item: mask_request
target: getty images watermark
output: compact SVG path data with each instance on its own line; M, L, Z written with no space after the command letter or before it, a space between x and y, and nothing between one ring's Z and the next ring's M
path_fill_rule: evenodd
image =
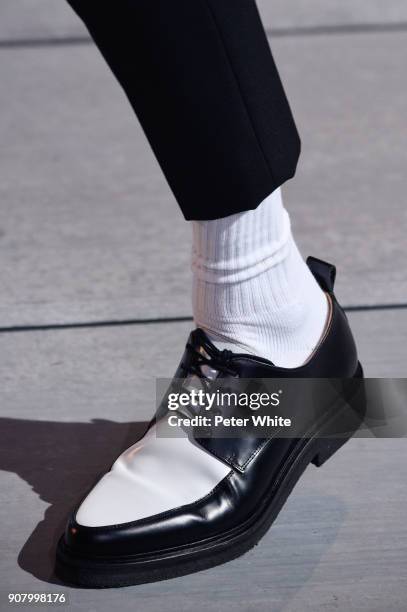
M220 426L227 427L247 427L250 423L255 427L291 427L292 420L281 415L259 414L250 414L246 416L230 415L226 416L223 412L225 408L242 409L257 411L268 408L275 408L280 406L282 390L270 393L264 392L234 392L217 390L213 392L209 392L202 389L192 389L188 391L170 392L167 396L167 406L169 411L173 411L178 413L168 415L167 422L170 427L216 427ZM194 414L195 411L202 412L216 411L221 411L221 413L210 415ZM182 414L183 409L189 409L187 417Z
M229 437L238 438L252 436L266 438L284 437L293 438L319 435L335 438L342 436L349 437L349 431L360 437L407 437L407 379L291 379L286 378L264 379L236 379L228 377L202 381L195 377L191 379L158 379L156 388L157 408L155 418L157 437L180 437L186 433L196 437Z

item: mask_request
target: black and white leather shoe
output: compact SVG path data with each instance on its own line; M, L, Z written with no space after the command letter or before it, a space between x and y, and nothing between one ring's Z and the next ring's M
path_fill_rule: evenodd
M143 438L119 457L109 472L97 483L70 518L65 532L58 545L55 574L65 582L90 587L115 587L155 581L183 575L214 566L240 556L256 544L273 522L300 476L310 463L320 466L352 436L353 430L345 437L334 439L323 436L324 428L347 409L345 402L343 407L326 411L326 419L321 421L312 436L297 438L192 439L185 434L181 437L156 437L154 421ZM322 342L305 365L291 370L277 367L267 360L250 355L219 351L199 328L192 332L176 377L181 378L198 371L202 364L202 348L212 370L226 372L242 378L310 378L361 379L363 375L346 315L338 304L333 293L335 269L332 265L310 257L307 263L329 299L331 306L330 319Z

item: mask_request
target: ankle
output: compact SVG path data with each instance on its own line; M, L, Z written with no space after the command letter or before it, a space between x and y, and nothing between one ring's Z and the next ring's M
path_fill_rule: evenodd
M219 338L226 343L268 359L278 366L295 367L302 365L313 352L324 332L328 311L327 299L300 254L291 234L288 214L282 206L281 195L277 192L261 204L258 209L213 222L195 222L194 228L193 287L193 312L197 326L204 328L215 341Z

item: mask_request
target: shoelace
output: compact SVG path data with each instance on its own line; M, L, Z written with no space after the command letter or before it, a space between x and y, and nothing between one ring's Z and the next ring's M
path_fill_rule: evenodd
M168 397L168 393L180 393L185 388L183 384L191 377L197 377L206 391L211 391L211 386L214 382L214 378L207 376L203 370L203 366L208 366L210 369L227 376L238 378L237 372L228 364L234 352L225 349L221 351L201 340L197 346L191 342L187 342L185 359L181 362L180 367L182 375L172 380L171 384L164 398ZM191 410L191 407L184 406L181 412L178 408L176 412L180 412L185 416L195 416L202 408ZM163 412L160 414L165 414L167 410L167 401L162 401ZM211 413L218 414L219 410L215 408ZM201 353L202 348L206 354Z
M208 378L202 370L202 366L206 366L223 374L230 376L236 377L237 375L234 369L229 364L233 352L226 349L219 351L208 344L202 345L198 348L191 343L189 341L186 346L187 351L190 358L189 363L182 362L181 367L186 376L190 375L194 375L203 380L207 380ZM199 351L201 347L205 350L206 355Z

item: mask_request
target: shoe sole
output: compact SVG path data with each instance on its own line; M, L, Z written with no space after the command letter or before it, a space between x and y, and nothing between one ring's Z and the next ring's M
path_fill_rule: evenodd
M312 437L301 439L290 464L285 466L282 472L253 516L243 524L227 533L197 544L170 549L156 553L136 555L130 557L110 559L90 559L75 554L66 547L62 536L57 547L55 575L64 582L72 585L93 588L105 588L120 587L154 582L182 576L220 565L241 556L255 546L272 525L297 482L309 464L320 467L355 434L363 420L365 408L364 396L358 403L357 407L346 404L329 423L329 429L337 423L342 429L336 430L348 432L342 438L322 438L324 430L320 430ZM354 378L362 379L364 374L359 363Z

